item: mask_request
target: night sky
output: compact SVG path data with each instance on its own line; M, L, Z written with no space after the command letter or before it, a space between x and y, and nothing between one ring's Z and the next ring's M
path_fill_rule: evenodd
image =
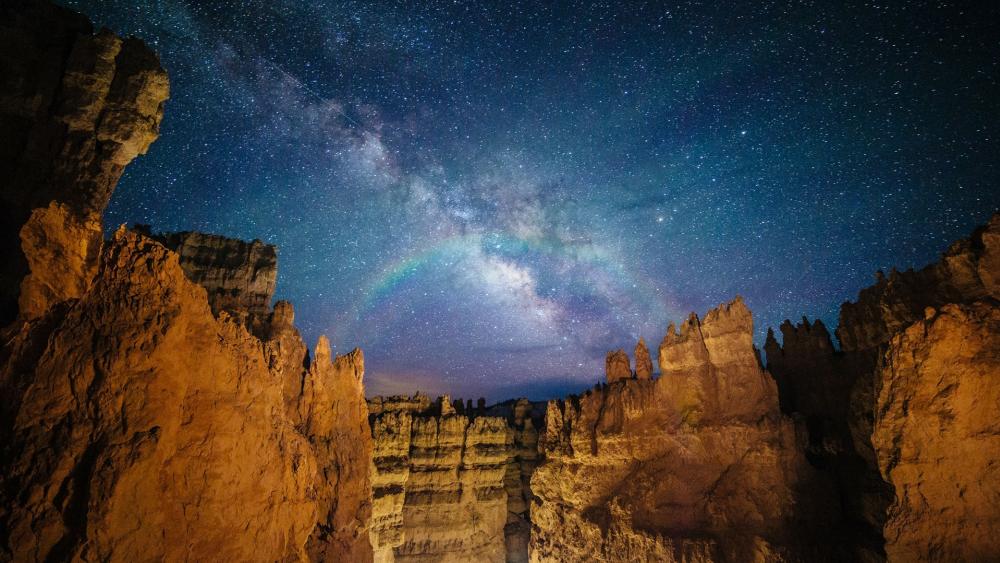
M339 353L360 345L366 353L368 394L424 392L497 400L519 395L540 398L582 389L602 377L605 351L645 338L654 350L669 323L742 294L755 315L757 339L786 317L820 317L833 328L840 304L874 281L876 269L922 267L1000 207L1000 3L834 2L534 3L276 1L87 0L64 2L120 34L139 36L159 53L172 82L160 139L127 169L104 219L109 230L121 223L150 223L155 230L197 230L269 242L279 247L278 297L295 303L297 324L310 345L325 332Z

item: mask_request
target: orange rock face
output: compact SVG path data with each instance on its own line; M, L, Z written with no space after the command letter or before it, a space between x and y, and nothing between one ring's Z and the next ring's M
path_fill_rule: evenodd
M1000 511L996 481L990 460L995 459L1000 401L992 390L1000 373L996 328L997 300L1000 294L1000 215L994 215L989 224L976 230L970 238L953 243L938 262L918 271L879 275L876 285L862 290L857 302L843 304L837 334L843 350L836 352L822 324L781 325L785 346L779 346L771 333L765 347L769 365L782 387L782 409L807 419L809 432L807 451L811 459L836 479L856 558L907 561L991 560L1000 556L1000 547L984 529L995 527Z
M174 252L139 234L120 230L103 252L95 281L78 299L57 304L37 320L9 329L1 379L5 396L3 434L2 491L7 491L2 514L3 544L17 560L64 558L135 560L154 558L211 560L294 559L366 561L372 558L367 529L371 507L368 466L372 450L362 383L363 361L360 351L332 359L324 338L306 369L306 350L291 324L291 307L280 303L272 317L271 338L263 343L229 315L213 316L204 289L187 279Z
M179 254L180 263L188 278L206 288L210 305L215 314L223 311L239 319L249 326L259 328L264 322L270 312L270 303L276 286L277 270L277 247L255 240L249 243L216 235L193 232L159 234L155 238Z
M183 267L183 258L151 237L121 228L107 244L101 240L100 214L124 166L154 140L167 90L166 76L153 54L135 40L122 41L106 31L92 36L86 19L46 3L27 1L0 5L0 125L3 129L0 169L5 177L2 244L13 251L0 280L6 314L0 359L0 558L21 561L76 560L129 561L151 560L268 561L285 560L369 561L371 443L363 385L363 358L360 351L333 358L323 338L311 359L293 324L294 310L284 302L268 313L274 263L250 253L249 268L228 270L215 260L230 249L263 246L214 236L215 245L198 245L199 268ZM217 281L227 288L246 279L249 299L217 306L207 298ZM258 317L251 334L245 318Z
M282 381L270 372L262 343L231 319L213 317L202 289L185 278L176 255L150 239L120 230L102 255L95 282L78 301L60 305L16 334L2 372L5 394L18 402L9 412L4 429L3 490L20 492L4 501L4 544L16 560L79 558L119 560L164 559L246 560L306 557L306 543L320 522L330 522L337 537L328 541L339 553L351 553L351 525L363 538L365 526L343 521L365 515L367 489L364 414L357 353L331 363L321 344L306 377L308 391L297 401L307 427L300 433L285 414ZM355 461L349 452L329 448L330 441L347 437L360 442ZM332 498L347 499L331 513Z
M653 367L652 360L644 339L640 338L635 348L634 354L636 365L636 377L639 379L651 379L653 372Z
M719 561L782 560L808 552L812 533L795 522L812 500L801 498L799 492L814 476L797 445L794 423L779 413L776 386L759 365L751 342L752 322L749 312L739 299L710 312L703 322L693 315L680 330L670 330L660 349L661 377L655 380L621 380L579 396L549 403L541 447L546 459L536 470L530 484L536 499L532 506L531 560L539 561Z
M606 378L609 383L633 377L628 356L623 350L619 349L608 353L606 357Z
M504 418L486 416L469 417L455 413L450 400L446 397L430 410L414 410L429 404L429 399L420 395L414 398L376 399L371 422L374 439L374 455L372 469L374 508L371 536L376 561L418 562L423 561L462 562L466 561L503 562L507 560L505 528L508 518L508 498L505 483L509 461L513 455L513 433Z
M878 456L878 467L885 478L896 490L884 528L887 555L890 561L986 561L996 559L1000 552L1000 472L996 466L1000 457L1000 330L1000 307L982 301L967 305L948 304L939 310L927 309L926 318L911 325L892 339L878 374L879 382L872 441Z

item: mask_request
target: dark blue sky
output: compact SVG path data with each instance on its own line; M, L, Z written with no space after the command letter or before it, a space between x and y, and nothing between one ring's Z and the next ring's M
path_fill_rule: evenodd
M605 351L646 338L655 348L669 323L742 294L755 314L758 338L786 317L819 317L833 327L839 304L873 281L875 270L924 265L1000 207L1000 10L996 3L826 2L543 3L256 1L243 2L86 0L65 2L119 33L139 36L160 53L173 89L158 142L127 169L106 216L106 224L148 223L158 230L194 229L272 243L279 247L278 297L295 303L298 324L310 344L324 332L341 352L360 345L366 352L370 393L441 392L494 399L527 394L536 398L580 389L601 377Z

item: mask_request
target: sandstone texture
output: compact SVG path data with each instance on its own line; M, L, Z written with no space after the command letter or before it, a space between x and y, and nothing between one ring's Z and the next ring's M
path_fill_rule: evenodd
M876 284L861 291L857 302L843 304L837 334L842 350L836 351L822 323L782 324L783 346L770 334L765 348L769 365L782 391L782 409L807 420L809 459L836 479L844 520L840 526L852 530L855 558L876 561L979 561L1000 558L1000 544L985 529L994 529L1000 510L995 476L997 426L1000 404L993 389L1000 376L996 324L1000 274L1000 215L965 239L952 244L939 261L918 271L879 273Z
M143 154L156 138L169 90L167 77L154 53L136 39L121 39L104 29L96 34L85 17L42 1L13 0L0 4L0 226L0 248L5 259L0 267L0 324L6 324L19 315L27 319L40 317L49 306L62 300L80 297L88 279L95 275L102 237L100 217L125 166L138 155Z
M610 382L631 378L633 374L630 366L630 362L628 356L624 350L619 349L608 353L606 359L606 379Z
M872 441L877 453L879 470L895 491L884 528L887 555L890 561L991 561L1000 557L1000 457L1000 339L1000 307L978 301L970 305L948 304L937 310L928 308L925 319L912 324L893 338L877 375L881 385L878 391Z
M508 457L504 483L507 494L507 521L504 528L507 562L512 563L529 561L529 548L531 529L530 505L533 498L530 486L531 479L542 457L538 449L539 429L544 427L545 403L534 403L524 398L505 402L494 406L487 410L488 415L505 417L513 437L513 448Z
M212 265L219 278L193 276L178 253L143 233L119 229L110 241L102 241L100 215L124 166L154 140L168 86L155 56L135 40L121 40L106 31L93 35L85 18L47 4L15 1L0 5L0 125L3 131L3 245L16 251L2 275L8 309L0 358L0 561L143 561L152 560L259 561L294 560L369 561L371 435L367 423L361 351L334 357L322 338L311 357L294 327L292 305L280 301L272 312L250 299L262 321L256 334L228 307L213 308L208 298L218 279L239 280L245 263L268 265L266 259ZM259 244L196 236L219 242L226 248L260 248Z
M179 255L181 267L189 279L207 289L210 306L216 315L223 311L258 331L269 315L277 278L277 251L275 246L262 243L258 240L247 242L226 237L195 232L181 232L156 235L156 239Z
M777 387L760 365L752 343L752 318L740 299L709 312L703 321L693 314L679 329L671 326L660 347L659 379L612 379L580 397L549 402L540 448L546 459L535 471L530 484L536 499L531 507L531 559L535 561L770 561L803 559L819 553L816 531L824 522L804 522L806 516L816 518L815 499L799 493L817 477L800 452L794 422L779 413Z
M513 450L513 435L505 418L485 416L471 417L456 413L450 398L444 396L426 410L419 409L430 402L424 395L411 398L379 398L372 401L371 425L374 451L372 467L373 505L371 539L376 561L483 561L506 562L505 526L508 520L508 499L505 479Z
M634 352L636 367L635 371L637 379L648 379L652 378L653 372L653 365L651 357L644 339L640 338L635 348Z

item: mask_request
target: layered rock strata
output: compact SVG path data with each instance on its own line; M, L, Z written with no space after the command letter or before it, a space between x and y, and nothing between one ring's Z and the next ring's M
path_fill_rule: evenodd
M660 347L659 365L662 375L657 379L612 379L581 396L549 402L540 447L546 459L536 470L530 484L536 499L531 508L531 560L536 561L726 561L781 560L819 554L817 530L824 524L822 498L801 496L801 491L817 485L815 472L807 464L796 441L794 422L779 413L777 389L772 379L762 370L752 343L752 318L740 299L709 312L703 321L693 314L678 330L672 325Z
M374 447L372 474L373 492L373 515L371 535L376 561L507 561L508 485L513 489L511 464L516 454L513 431L504 418L489 416L468 416L455 412L452 401L445 396L433 404L425 395L408 398L377 398L371 401L371 424ZM521 447L531 437L521 429Z
M531 528L530 505L533 497L529 483L542 457L538 449L539 428L544 428L544 403L536 404L524 398L505 402L494 406L487 410L487 414L506 418L512 435L512 449L509 454L504 480L504 485L507 492L507 521L504 528L507 562L512 563L528 561Z
M0 355L0 559L22 561L77 560L127 561L148 560L293 560L366 561L372 557L369 539L371 441L362 381L363 361L360 351L333 358L323 338L311 358L292 323L295 314L288 303L278 303L260 337L224 310L213 315L205 288L188 279L179 255L151 237L121 229L105 244L101 239L100 214L124 165L153 141L167 90L166 77L153 54L135 40L122 41L105 31L93 36L85 18L39 2L9 2L0 7L3 152L0 161L5 180L3 244L25 260L4 265L4 298L12 303Z
M259 332L269 314L277 277L277 247L256 240L249 242L222 236L193 232L155 234L156 239L179 255L181 266L188 278L206 289L208 293L209 304L216 315L223 311Z

